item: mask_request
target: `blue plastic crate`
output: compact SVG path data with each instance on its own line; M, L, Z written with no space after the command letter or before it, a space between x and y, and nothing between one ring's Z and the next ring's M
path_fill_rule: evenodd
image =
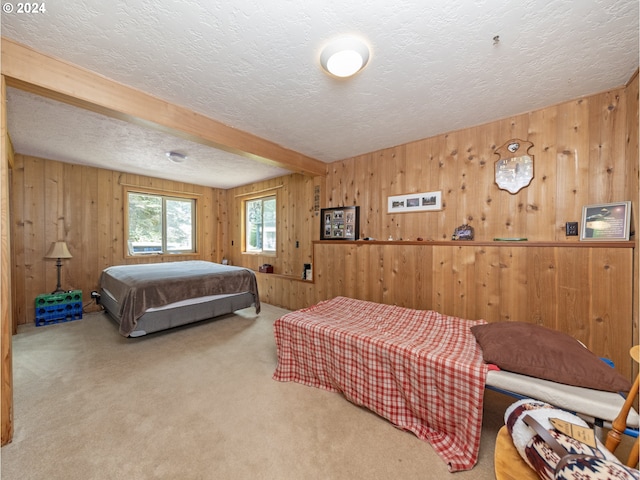
M47 294L36 296L35 307L35 320L36 326L41 326L81 319L82 317L82 290L75 290L56 294Z
M41 326L65 322L82 319L82 310L74 309L63 314L52 312L47 314L41 315L37 315L35 320L36 326Z
M36 318L36 327L38 327L55 324L78 320L82 318L82 313L74 315L63 317L46 318L40 317L42 318Z
M46 306L36 307L36 315L51 315L64 316L70 312L82 309L82 303L64 303L66 304L52 305Z

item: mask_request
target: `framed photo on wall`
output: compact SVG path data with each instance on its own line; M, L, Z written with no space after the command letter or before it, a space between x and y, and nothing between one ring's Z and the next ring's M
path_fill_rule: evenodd
M321 209L321 219L320 240L359 240L359 206L351 206L349 207L341 207Z
M628 201L614 203L587 205L583 207L581 231L581 240L592 241L613 241L618 240L622 241L629 240L630 236L631 202Z
M411 194L392 196L388 196L388 206L387 213L403 213L421 211L433 211L442 210L442 198L441 191L435 191L433 192L427 192Z

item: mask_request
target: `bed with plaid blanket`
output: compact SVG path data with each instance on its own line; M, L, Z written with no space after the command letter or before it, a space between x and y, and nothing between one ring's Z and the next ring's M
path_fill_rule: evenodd
M443 315L433 311L417 310L342 297L336 297L313 306L289 313L274 322L274 333L277 347L278 363L273 378L279 381L291 381L331 391L340 392L354 404L366 407L400 428L414 433L417 437L430 443L452 472L471 469L477 461L482 423L483 400L487 368L470 326L486 322L469 320Z

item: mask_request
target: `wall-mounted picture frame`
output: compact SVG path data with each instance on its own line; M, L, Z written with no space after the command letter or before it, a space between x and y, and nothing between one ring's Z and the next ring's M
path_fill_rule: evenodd
M358 240L360 228L359 223L359 206L328 208L321 209L320 240Z
M404 213L424 211L435 211L442 210L442 191L434 191L432 192L426 192L393 196L388 196L388 213Z
M630 237L631 205L631 201L623 201L621 202L589 205L583 206L580 239L584 241L628 241Z

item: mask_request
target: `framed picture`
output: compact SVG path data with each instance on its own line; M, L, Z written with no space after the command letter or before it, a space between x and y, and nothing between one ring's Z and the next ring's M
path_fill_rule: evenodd
M422 211L431 211L442 210L442 198L441 191L436 191L393 196L388 196L388 213L404 213Z
M582 211L581 240L594 241L602 241L629 240L630 234L631 204L630 200L616 203L598 204L584 206Z
M321 209L321 219L320 240L359 240L359 206L352 206L350 207L342 207Z

